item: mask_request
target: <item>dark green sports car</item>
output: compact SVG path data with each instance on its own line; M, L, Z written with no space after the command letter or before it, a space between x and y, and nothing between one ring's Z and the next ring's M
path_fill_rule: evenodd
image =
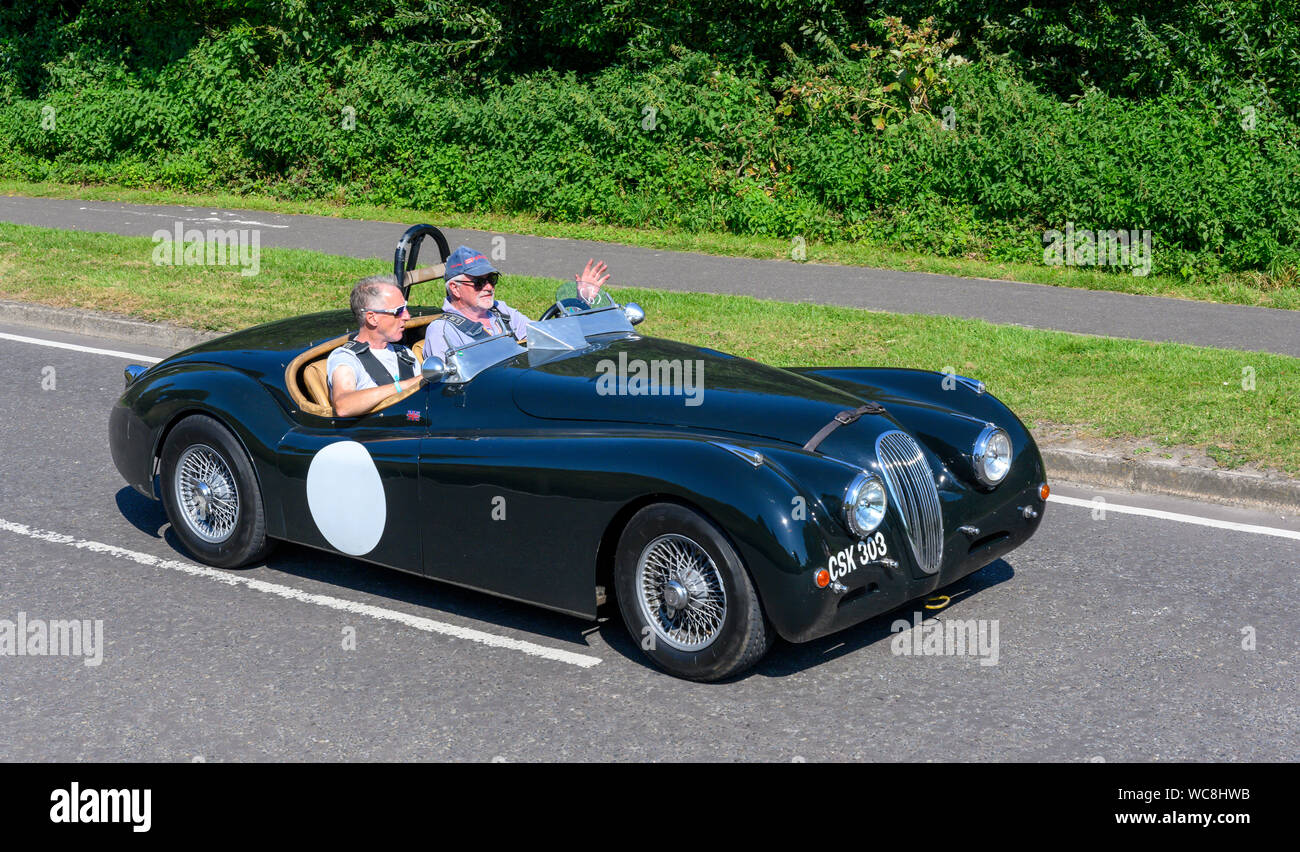
M274 540L286 540L589 618L612 595L635 639L654 663L676 676L699 680L723 679L755 664L777 637L804 642L897 608L986 565L1025 542L1040 524L1047 493L1043 463L1033 438L1015 415L973 379L915 369L775 368L718 351L640 334L636 305L587 305L570 288L528 333L525 346L509 335L486 338L423 363L426 382L358 417L338 418L329 406L323 363L355 321L346 310L310 315L251 328L181 352L147 369L128 366L126 391L111 413L110 438L114 462L130 485L163 502L177 537L198 560L232 568L263 558ZM446 242L430 226L416 226L399 245L396 268L405 286L439 277L442 269L416 267L419 239L433 234L445 260ZM405 342L419 348L437 309L414 309Z

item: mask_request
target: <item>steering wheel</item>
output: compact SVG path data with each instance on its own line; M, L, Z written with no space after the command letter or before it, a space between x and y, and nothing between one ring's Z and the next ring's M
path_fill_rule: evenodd
M591 307L587 302L579 298L563 298L552 304L539 318L539 322L582 311L587 310Z

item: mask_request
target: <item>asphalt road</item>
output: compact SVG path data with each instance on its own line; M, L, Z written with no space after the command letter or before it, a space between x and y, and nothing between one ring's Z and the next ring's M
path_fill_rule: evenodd
M612 283L680 291L740 294L785 301L804 301L896 312L969 317L1039 328L1127 338L1179 342L1230 349L1271 352L1300 357L1300 312L1011 282L854 267L726 257L640 248L607 243L450 229L445 232L451 245L467 244L491 254L504 272L571 280L589 257L603 258L611 267ZM257 228L261 246L298 248L379 261L375 271L389 271L398 238L410 224L192 207L139 205L87 201L0 197L0 221L84 231L149 236L159 229L171 232L179 222L183 228Z
M1025 546L947 591L955 600L940 619L975 619L999 626L996 665L968 656L902 656L891 653L891 621L911 618L912 606L804 646L778 644L755 670L729 683L702 685L675 680L647 667L616 616L595 624L297 547L283 545L262 565L236 572L196 569L168 532L162 507L127 488L111 463L106 440L107 411L121 391L124 358L0 339L0 619L82 619L103 621L102 662L93 666L74 656L0 656L0 761L495 760L803 760L1294 761L1300 758L1297 539L1122 513L1125 503L1300 532L1297 519L1124 494L1105 495L1108 511L1052 502L1039 533ZM0 324L0 332L162 357L152 348ZM599 661L583 665L529 651L539 647ZM1095 495L1057 483L1055 492L1089 500ZM355 650L344 649L345 629L355 629Z

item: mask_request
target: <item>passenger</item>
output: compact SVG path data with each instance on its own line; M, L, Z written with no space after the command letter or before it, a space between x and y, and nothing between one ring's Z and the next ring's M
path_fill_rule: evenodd
M452 252L446 262L446 298L442 307L443 315L428 325L425 337L424 358L436 355L445 358L447 352L493 335L509 333L521 342L525 340L530 320L523 313L494 298L499 273L481 253L462 245ZM606 264L589 259L582 273L574 276L584 297L590 302L609 278Z
M348 343L334 350L326 362L331 401L337 416L348 417L366 413L387 396L419 386L421 378L413 353L401 343L409 311L393 274L372 276L357 282L351 293L350 304L360 329Z

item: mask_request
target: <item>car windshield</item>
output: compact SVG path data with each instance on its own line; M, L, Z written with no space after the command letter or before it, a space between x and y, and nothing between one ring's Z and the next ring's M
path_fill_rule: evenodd
M606 289L591 291L591 285L581 285L576 282L566 282L557 289L554 303L564 315L579 314L615 306L615 302Z
M584 350L594 342L591 338L634 334L632 324L623 309L603 290L589 302L578 295L577 284L571 283L558 288L555 304L561 315L544 321L530 322L526 342L530 363L537 364L564 353ZM461 347L449 349L447 357L448 374L445 380L450 383L467 383L484 370L522 353L519 343L510 333L501 333Z

